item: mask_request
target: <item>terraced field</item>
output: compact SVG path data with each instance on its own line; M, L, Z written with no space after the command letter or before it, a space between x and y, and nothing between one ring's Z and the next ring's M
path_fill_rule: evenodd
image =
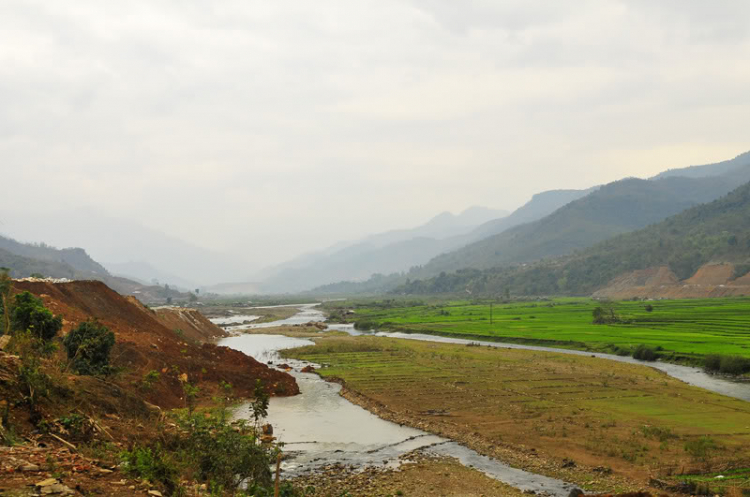
M384 306L371 303L356 306L354 318L360 326L386 330L441 334L591 350L604 351L616 347L631 348L641 344L658 347L689 357L698 357L709 354L739 355L750 357L750 298L719 298L715 299L645 302L619 302L615 304L616 312L625 323L610 325L593 325L592 312L599 302L589 299L559 299L545 302L494 304L491 312L489 304L473 304L466 302L454 302L413 306ZM649 304L653 310L647 311Z
M380 415L462 441L478 451L526 469L573 481L591 490L623 490L645 484L650 477L683 481L679 474L701 474L747 468L750 457L750 404L715 394L676 381L651 368L586 357L522 350L441 344L372 337L321 338L316 345L286 352L291 356L325 365L319 372L323 377L344 379L348 389L363 397L353 398ZM731 480L733 485L749 485L747 478Z

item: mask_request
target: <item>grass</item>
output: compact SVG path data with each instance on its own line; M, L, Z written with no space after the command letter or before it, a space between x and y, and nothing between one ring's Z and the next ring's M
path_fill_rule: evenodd
M531 448L543 458L559 461L541 469L548 474L572 478L580 482L601 479L584 468L609 467L621 475L646 481L650 475L679 480L678 474L704 474L714 469L746 468L750 455L750 404L687 385L650 368L587 357L534 351L432 343L364 336L320 338L318 345L285 351L285 355L326 365L317 371L326 378L342 378L350 389L427 430L472 443L487 454L503 458L502 448L510 449L504 458L511 461ZM559 462L567 458L576 461L579 473L571 475L559 474ZM528 465L528 459L518 459L517 464Z
M619 348L632 350L641 344L653 348L661 347L679 358L698 358L710 354L750 357L750 298L730 298L695 300L681 300L650 302L618 302L615 309L624 322L617 324L593 325L592 311L600 304L592 299L574 299L568 298L549 301L494 304L490 322L490 305L455 302L409 306L395 305L391 307L370 304L356 308L354 318L360 326L387 330L417 333L429 333L474 338L601 351L613 351ZM650 312L645 309L650 305L654 309Z

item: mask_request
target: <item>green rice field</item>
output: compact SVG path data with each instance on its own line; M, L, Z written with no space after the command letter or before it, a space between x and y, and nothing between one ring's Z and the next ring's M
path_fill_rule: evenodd
M580 298L533 302L489 303L452 302L415 304L390 301L355 304L353 318L359 328L434 334L600 351L614 351L630 349L643 345L675 353L675 358L697 358L710 354L735 355L750 357L750 298L721 298L697 300L669 300L650 302L620 302L613 304L621 323L601 325L593 324L592 312L600 303L592 299ZM352 303L337 303L343 307Z

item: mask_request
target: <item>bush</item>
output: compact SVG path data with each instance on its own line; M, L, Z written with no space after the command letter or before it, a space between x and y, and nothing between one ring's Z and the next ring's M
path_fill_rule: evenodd
M637 346L632 355L635 359L647 361L654 361L658 359L659 355L656 350L652 348L644 345Z
M704 368L710 372L715 372L732 375L741 375L750 372L750 359L739 356L729 356L713 354L708 356L704 360Z
M62 341L67 351L67 355L75 371L85 375L107 374L109 370L109 359L111 350L115 342L115 336L108 328L95 321L86 321L71 331Z
M54 316L51 311L44 307L43 302L28 291L25 291L16 295L14 301L13 309L11 313L11 329L15 332L30 330L35 336L43 340L48 341L54 338L62 327L62 318L59 316Z
M130 451L125 451L121 453L121 457L124 463L125 472L131 475L163 484L171 494L178 486L178 471L175 465L159 445L153 448L141 447L135 447Z

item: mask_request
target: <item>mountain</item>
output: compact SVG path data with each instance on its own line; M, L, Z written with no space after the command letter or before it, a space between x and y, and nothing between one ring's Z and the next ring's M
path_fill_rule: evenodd
M472 207L457 215L446 212L439 214L424 224L411 229L397 230L371 235L357 242L333 247L316 253L306 254L262 273L265 277L260 284L261 290L268 293L297 292L343 280L365 280L374 274L401 272L420 264L439 254L467 243L466 235L478 225L507 214L507 212L480 207Z
M571 202L582 198L598 188L594 187L586 190L553 190L535 194L530 201L506 217L492 220L480 225L469 234L470 241L477 241L500 233L508 229L518 225L535 221L544 217Z
M237 277L238 272L251 274L248 262L239 257L215 252L147 227L137 222L107 216L90 209L52 212L43 215L30 213L17 214L7 213L3 216L3 232L21 240L44 240L52 245L84 247L93 259L114 265L127 264L131 261L141 261L167 275L178 276L186 288L195 288L201 284L211 284ZM154 278L162 279L158 275L149 277L147 282ZM142 278L139 274L127 275Z
M97 279L110 275L102 265L95 261L82 248L75 248L57 249L45 244L25 244L4 236L0 236L0 261L2 266L10 268L13 276L22 277L37 273L58 278L81 279Z
M567 257L549 260L526 266L497 267L486 270L466 269L425 280L411 281L393 291L399 293L415 293L419 294L448 292L501 295L507 291L515 295L569 294L574 295L586 295L631 277L635 285L647 280L660 280L663 285L671 287L678 281L692 277L697 281L706 279L699 269L708 274L722 273L723 281L734 281L726 277L726 267L719 271L711 267L727 263L733 264L734 278L743 278L750 270L750 182L715 201L690 208L665 220L637 231L619 235ZM648 274L627 273L650 270Z
M696 166L691 166L683 168L670 169L655 176L651 179L658 179L677 176L695 178L726 175L730 174L746 166L750 165L750 150L732 159L712 164Z
M562 256L593 245L610 237L642 228L698 204L708 202L725 194L750 179L750 165L733 169L723 176L707 177L692 177L668 176L652 180L630 178L606 185L568 204L540 220L511 228L498 234L436 257L418 271L409 274L413 277L423 278L464 268L484 269L499 266L529 263L546 258Z

